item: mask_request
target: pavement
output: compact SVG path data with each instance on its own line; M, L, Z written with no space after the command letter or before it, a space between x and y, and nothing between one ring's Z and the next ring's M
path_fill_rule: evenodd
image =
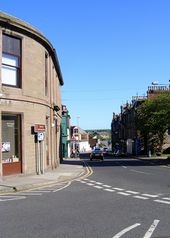
M5 176L0 179L0 194L2 194L14 192L27 190L35 188L39 188L45 186L51 185L74 180L85 176L88 176L91 172L90 168L82 161L78 158L74 159L64 159L62 163L60 164L58 168L51 170L45 171L45 173L44 174L36 175L23 175L25 174L15 175Z

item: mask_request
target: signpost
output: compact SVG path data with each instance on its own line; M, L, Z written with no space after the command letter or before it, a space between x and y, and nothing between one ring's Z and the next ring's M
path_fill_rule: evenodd
M44 172L44 152L43 154L44 147L43 143L44 139L44 135L45 129L46 129L44 124L35 124L34 127L34 131L36 139L37 144L36 147L36 160L37 174L43 174Z

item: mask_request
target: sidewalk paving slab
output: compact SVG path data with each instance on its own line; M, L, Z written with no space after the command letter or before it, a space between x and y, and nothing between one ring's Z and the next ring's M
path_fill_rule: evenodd
M24 175L22 174L18 175L4 176L0 181L0 194L9 193L13 192L26 190L54 184L70 181L82 176L86 174L87 172L86 166L84 165L83 161L80 161L80 159L65 159L59 166L58 168L49 171L49 170L44 173L45 174L35 175Z

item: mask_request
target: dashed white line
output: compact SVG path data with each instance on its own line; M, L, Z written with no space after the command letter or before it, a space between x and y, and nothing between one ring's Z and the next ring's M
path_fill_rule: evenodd
M169 197L165 197L161 199L167 200L170 200L170 198Z
M151 174L149 173L137 170L131 169L131 171L138 173L147 174Z
M103 185L103 187L110 188L113 186L107 185Z
M88 185L98 189L103 189L104 191L111 192L115 192L120 195L129 196L133 196L131 197L143 200L147 200L151 198L157 198L163 195L164 194L152 194L144 193L142 194L139 192L131 190L126 190L122 188L118 187L114 187L109 185L104 184L100 182L94 181L95 180L83 179L86 181L80 181L80 182ZM160 199L154 200L152 200L158 203L161 203L170 205L170 197L165 197ZM68 186L67 184L65 187L55 190L58 191Z
M119 191L123 191L125 189L114 187L112 188Z
M102 185L104 183L98 182L95 183L98 185Z
M129 190L125 191L128 193L135 194L139 194L139 192Z
M94 183L95 183L97 182L93 180L89 180L89 182Z
M158 200L153 200L156 202L166 204L170 204L170 201Z
M86 183L88 182L81 180L80 182L85 184Z
M95 188L102 189L104 187L98 186L94 186Z
M118 194L126 196L129 196L130 194L123 192L117 192Z
M92 183L85 183L90 186L94 186L94 184Z
M137 195L138 196L132 196L135 198L146 200L150 198L146 197L145 197Z
M110 192L115 192L115 190L111 189L107 189L107 188L103 190Z
M142 194L142 196L145 196L153 198L159 197L159 195L155 195L147 194Z

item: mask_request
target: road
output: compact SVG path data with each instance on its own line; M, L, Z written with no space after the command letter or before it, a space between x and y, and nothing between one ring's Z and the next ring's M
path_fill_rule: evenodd
M84 157L85 163L93 169L93 173L88 177L82 177L81 179L66 183L56 185L56 186L13 194L12 195L0 196L0 238L40 238L106 238L166 238L170 237L170 167L159 161L145 161L129 158L106 158L103 162L95 161L90 161Z

